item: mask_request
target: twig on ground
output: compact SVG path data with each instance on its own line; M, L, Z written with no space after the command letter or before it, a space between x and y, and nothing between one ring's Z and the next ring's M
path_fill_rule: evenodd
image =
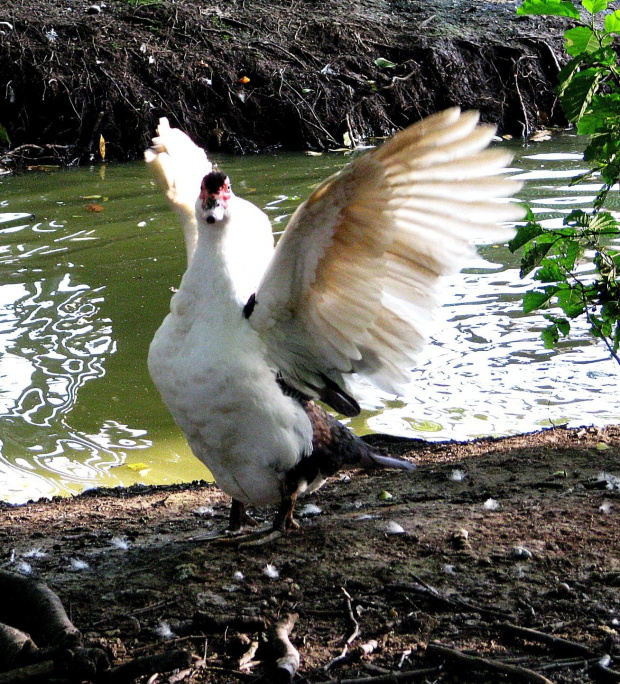
M522 55L514 64L514 78L515 88L521 107L524 119L523 126L523 137L527 138L531 131L527 111L519 85L519 64L522 60L531 57L528 55Z
M4 670L12 668L25 661L29 662L29 656L38 649L29 635L18 629L0 622L0 669Z
M69 619L59 598L45 582L26 576L0 570L0 621L10 625L29 634L37 645L62 646L69 646L80 644L82 639L80 632Z
M345 596L345 604L348 618L352 628L351 632L346 639L342 650L339 656L338 656L325 665L323 669L326 671L337 665L341 664L349 659L349 646L359 635L359 624L354 615L352 604L352 599L346 589L342 588L342 591Z
M293 613L279 620L269 627L267 634L267 640L275 661L275 681L279 683L286 684L292 681L297 670L300 664L300 657L299 653L289 640L289 636L293 629L298 618L297 614Z
M569 658L571 659L559 660L541 665L536 668L538 672L551 671L575 667L590 666L598 662L600 658L591 659L577 658Z
M427 647L427 654L442 658L447 662L453 664L457 664L468 669L478 671L482 670L496 674L503 674L511 676L514 680L531 684L553 684L549 679L527 668L517 665L513 665L490 659L463 653L462 651L439 644L429 644Z
M103 673L96 680L102 684L127 684L137 678L154 674L168 672L178 669L187 669L192 663L192 656L188 651L179 650L136 658L121 665L110 669Z
M455 597L446 597L434 587L428 584L414 574L413 578L416 584L406 583L396 583L387 585L382 589L391 591L397 590L420 594L436 600L441 603L450 607L464 609L479 613L485 617L496 619L501 616L504 620L509 617L510 613L498 609L481 606L466 600Z
M505 622L498 625L507 633L550 646L557 652L573 656L581 656L589 659L603 656L584 645L530 628L523 627Z
M22 667L5 672L0 673L0 684L30 684L30 682L34 682L49 681L55 672L55 665L53 660L49 660L38 663Z
M620 682L620 671L610 669L604 665L599 661L590 667L588 671L589 676L596 681L602 682L605 684L615 684Z
M182 636L204 632L211 634L219 634L224 633L228 630L236 631L244 633L256 633L264 630L266 626L265 622L262 618L243 616L221 615L214 615L201 611L197 611L190 620L184 621L175 628L176 633Z
M436 667L402 672L392 672L376 676L351 679L329 680L321 684L403 684L435 676L442 672L443 667Z
M248 670L255 666L259 662L254 660L254 656L255 656L259 646L259 641L255 640L252 641L248 650L239 658L238 663L238 669L243 671L244 670Z

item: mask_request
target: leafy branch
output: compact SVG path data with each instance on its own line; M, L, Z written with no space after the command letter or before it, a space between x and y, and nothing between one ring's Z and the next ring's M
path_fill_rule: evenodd
M589 142L584 152L584 159L591 167L586 173L573 180L573 185L595 177L603 181L591 211L574 210L565 218L561 229L543 229L530 211L527 222L519 228L509 247L513 252L522 248L521 277L533 272L533 277L543 285L526 293L522 302L525 313L552 307L559 308L562 315L544 314L549 323L541 334L546 347L553 348L562 336L570 334L572 318L585 317L590 327L590 334L604 342L613 358L620 364L620 284L617 278L620 267L620 251L609 246L610 239L620 237L619 223L612 214L603 210L608 194L620 177L620 66L613 45L616 35L620 33L620 10L608 11L608 0L582 0L580 9L573 0L525 0L516 13L561 16L571 21L571 26L564 33L566 51L571 58L559 73L558 97L567 119L575 124L579 134L589 136ZM592 256L591 268L585 265L585 256Z

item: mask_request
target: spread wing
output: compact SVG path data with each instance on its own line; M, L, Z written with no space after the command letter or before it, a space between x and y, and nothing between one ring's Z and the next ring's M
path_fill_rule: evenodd
M486 149L495 131L493 127L478 125L478 114L454 108L420 121L325 181L293 215L258 288L249 322L263 338L273 365L279 369L285 382L302 392L320 398L345 415L356 415L360 406L347 394L345 377L352 373L360 374L379 387L398 395L409 378L414 359L427 340L439 277L458 271L474 251L470 241L501 242L510 239L514 231L499 224L523 218L524 208L501 199L513 195L521 185L514 180L499 175L512 158L505 150Z

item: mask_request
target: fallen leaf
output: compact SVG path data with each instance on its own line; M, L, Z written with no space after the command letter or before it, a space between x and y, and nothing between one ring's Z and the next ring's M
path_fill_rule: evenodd
M375 61L375 65L382 69L393 68L397 65L389 60L382 58L377 58Z
M99 213L103 211L104 209L103 205L92 203L94 204L89 204L85 205L85 209L88 211L95 213Z

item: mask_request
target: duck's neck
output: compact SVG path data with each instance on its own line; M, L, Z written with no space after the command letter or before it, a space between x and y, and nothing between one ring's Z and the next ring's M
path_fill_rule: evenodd
M185 292L207 302L210 308L218 304L223 306L228 303L234 306L237 311L240 305L231 276L224 249L226 227L205 225L198 224L198 241L181 286Z

